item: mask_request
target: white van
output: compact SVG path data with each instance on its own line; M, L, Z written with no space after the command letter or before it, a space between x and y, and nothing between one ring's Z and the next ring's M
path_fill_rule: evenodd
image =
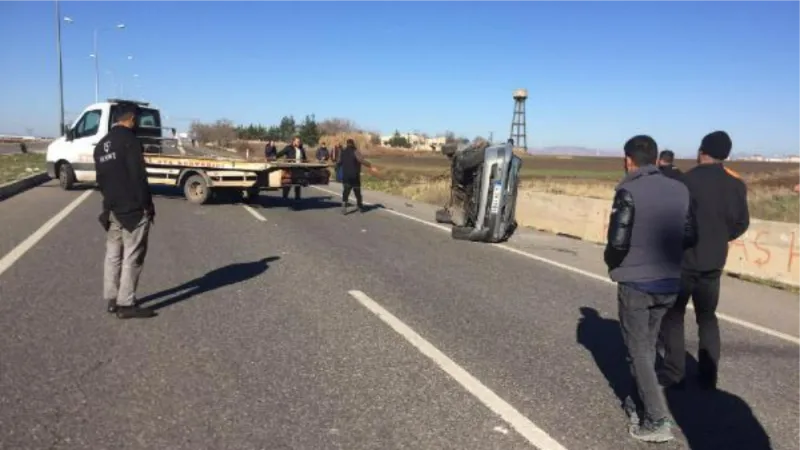
M148 145L145 141L151 141L149 145L160 146L162 139L162 129L160 111L147 103L116 99L109 99L108 101L94 104L87 107L64 135L51 143L47 148L46 157L47 171L51 178L57 178L62 188L66 190L71 189L75 183L95 182L96 178L93 155L94 147L108 132L110 128L117 120L118 104L123 103L135 103L139 108L137 136L143 138L143 145Z

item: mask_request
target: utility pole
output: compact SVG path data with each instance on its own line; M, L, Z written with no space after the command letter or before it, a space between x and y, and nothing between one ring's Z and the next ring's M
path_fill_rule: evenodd
M58 136L62 136L65 131L65 118L64 105L63 82L63 70L61 44L61 22L60 5L59 0L55 0L56 12L57 34L57 53L58 59L59 81L60 116Z

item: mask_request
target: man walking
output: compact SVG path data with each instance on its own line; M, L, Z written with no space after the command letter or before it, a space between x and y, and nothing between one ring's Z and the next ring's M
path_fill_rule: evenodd
M369 168L372 173L378 173L377 169L373 167L371 163L367 161L356 147L353 139L347 139L346 146L341 152L340 156L341 172L343 186L342 203L342 214L347 214L347 209L349 205L348 200L351 190L355 195L358 208L360 212L364 212L360 181L361 167L363 165Z
M119 104L118 120L104 138L99 141L94 150L97 183L103 198L100 220L106 232L106 252L104 270L104 297L108 303L108 312L115 313L119 319L136 318L146 318L155 316L154 311L136 306L136 290L147 251L149 228L156 215L148 183L142 145L134 133L138 108L133 104Z
M662 324L661 339L665 351L663 367L660 374L662 383L667 387L683 387L685 372L685 351L684 318L689 298L693 301L699 331L698 374L700 386L706 389L716 389L719 359L721 350L720 333L716 313L720 292L720 278L727 259L728 243L740 237L749 228L749 215L746 186L737 173L725 167L722 162L727 159L732 149L732 142L728 134L723 131L716 131L705 136L702 141L698 153L698 165L684 175L684 180L696 205L698 230L698 241L696 246L688 250L684 255L680 294L674 306L667 314Z
M682 182L683 175L682 171L674 165L674 153L670 150L663 150L659 156L658 163L659 171L666 176L677 180Z
M683 249L694 244L695 234L689 192L686 186L677 181L660 175L656 163L658 151L656 142L649 136L639 135L630 139L624 146L626 175L616 188L604 257L611 279L618 283L618 313L623 339L627 348L629 366L636 386L625 401L632 423L629 433L636 439L649 442L665 442L673 439L672 426L655 371L656 342L661 320L668 309L675 302L679 288L681 262ZM644 414L640 422L636 403L641 403Z
M293 137L292 144L288 145L276 154L276 159L284 156L288 159L292 159L301 162L307 162L306 154L302 144L301 138L298 135ZM301 200L301 186L297 185L294 186L295 200ZM288 186L282 188L282 197L287 200L290 189Z

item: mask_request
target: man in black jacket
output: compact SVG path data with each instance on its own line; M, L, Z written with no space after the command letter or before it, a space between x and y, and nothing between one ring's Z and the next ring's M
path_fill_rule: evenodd
M684 315L690 297L693 301L699 332L698 375L701 387L713 390L716 386L721 347L719 327L716 315L720 292L720 278L727 259L729 242L739 238L749 228L749 215L746 186L737 173L723 165L732 148L732 141L725 131L716 131L703 138L698 153L698 165L684 175L684 180L696 205L698 229L698 241L696 246L688 250L684 255L681 280L681 291L675 304L664 318L660 339L665 348L664 365L660 375L662 384L681 388L684 384L685 361Z
M674 165L674 153L670 150L663 150L659 156L658 163L659 171L666 176L677 180L682 181L683 174L681 170Z
M376 173L378 172L369 161L367 161L356 147L353 139L347 139L346 146L341 152L340 157L340 161L342 176L343 191L342 196L342 214L347 214L348 200L351 189L355 195L358 208L360 212L364 212L360 178L362 165L368 167L371 172Z
M100 220L107 233L104 272L104 296L108 304L108 311L117 314L118 319L154 317L154 312L136 305L136 290L147 251L149 228L156 215L148 183L142 145L133 130L136 125L137 106L132 104L118 104L117 121L107 135L100 140L94 150L94 157L97 182L103 198Z
M660 175L656 166L657 146L652 137L640 135L630 139L624 146L626 175L617 187L610 219L604 257L611 279L618 283L618 313L623 338L627 348L630 367L636 386L625 399L625 407L633 423L629 433L636 439L649 442L665 442L673 439L672 426L655 371L656 342L661 320L676 299L679 287L683 249L694 244L695 234L689 191L682 183ZM644 419L639 421L637 402L643 405Z
M275 146L273 141L269 140L265 146L264 155L265 153L265 160L270 161L276 159L277 151L276 146Z
M294 136L292 144L288 145L276 154L276 159L284 156L288 159L300 162L307 162L306 154L302 144L301 138L298 136ZM301 196L301 186L294 186L295 200L300 200ZM290 188L288 187L282 187L282 198L287 199L289 194Z

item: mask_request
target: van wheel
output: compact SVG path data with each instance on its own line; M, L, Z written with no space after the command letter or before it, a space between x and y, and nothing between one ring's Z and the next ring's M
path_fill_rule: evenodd
M211 191L204 177L195 174L187 178L183 186L185 198L190 202L197 204L204 204L209 200Z
M65 190L70 190L74 186L76 179L74 170L70 164L65 162L60 167L58 173L59 173L58 177L60 186Z

